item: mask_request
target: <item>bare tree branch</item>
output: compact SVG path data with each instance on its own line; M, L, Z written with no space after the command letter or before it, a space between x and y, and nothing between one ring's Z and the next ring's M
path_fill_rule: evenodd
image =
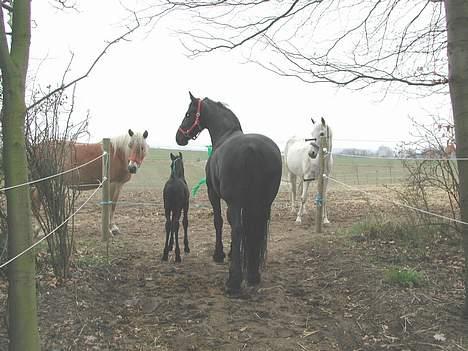
M232 50L245 48L249 53L248 60L259 63L263 67L282 76L292 76L311 83L326 82L359 89L380 82L390 82L411 87L420 86L432 91L448 85L446 49L447 42L443 4L440 0L415 0L410 3L397 0L380 0L371 2L362 0L332 0L238 1L234 0L190 1L160 1L173 11L180 11L190 17L191 26L176 31L183 36L183 44L191 57L219 50Z

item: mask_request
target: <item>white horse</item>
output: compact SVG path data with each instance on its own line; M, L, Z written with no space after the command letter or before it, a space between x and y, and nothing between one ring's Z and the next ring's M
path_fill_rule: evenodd
M320 123L316 123L311 119L314 126L311 135L312 141L308 141L304 138L293 137L287 141L284 153L284 157L289 179L291 195L291 211L295 213L296 191L296 181L298 176L302 182L302 187L301 204L297 214L296 223L301 223L301 218L305 210L305 204L310 183L318 177L319 167L319 160L318 156L319 148L319 140L320 136L326 136L328 145L326 147L324 174L328 176L330 173L333 165L332 150L332 130L326 123L322 116ZM326 197L328 178L324 177L323 200L323 223L326 224L330 223L328 219Z

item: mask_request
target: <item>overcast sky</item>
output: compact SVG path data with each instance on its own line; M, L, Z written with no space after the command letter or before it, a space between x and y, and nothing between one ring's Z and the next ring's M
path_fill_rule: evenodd
M143 29L131 37L132 41L122 42L111 48L88 79L79 84L76 95L77 117L89 110L91 118L89 129L92 141L123 134L130 128L136 131L148 130L150 146L176 146L175 134L189 103L188 90L198 97L206 97L226 103L239 119L244 131L265 134L277 142L282 149L288 137L295 135L306 136L311 129L310 117L319 118L323 116L334 130L334 147L343 148L350 147L375 148L382 144L393 146L399 141L407 139L410 133L408 116L423 118L430 114L446 116L449 110L448 97L433 97L429 99L407 99L404 94L390 94L382 101L384 93L371 90L353 92L328 85L308 85L292 78L281 78L247 61L237 52L220 52L190 60L180 41L171 29L181 24L167 17L151 31ZM37 77L35 84L56 84L60 81L71 52L75 54L70 79L83 73L108 41L123 33L122 20L126 15L116 1L101 1L83 0L78 2L79 11L57 11L45 2L33 2L33 27L30 74ZM202 146L210 143L208 132L204 131L197 141L191 141L190 146Z

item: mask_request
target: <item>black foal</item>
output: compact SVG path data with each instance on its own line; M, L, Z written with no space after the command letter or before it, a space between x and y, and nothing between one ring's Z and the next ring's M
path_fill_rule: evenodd
M175 262L181 262L180 251L178 240L179 221L183 210L183 217L182 221L184 232L184 253L190 253L187 231L188 227L189 191L184 175L184 168L182 155L179 151L179 155L170 154L171 160L171 175L164 187L163 194L166 222L165 226L166 232L166 237L162 260L167 262L168 258L168 252L172 250L175 236Z

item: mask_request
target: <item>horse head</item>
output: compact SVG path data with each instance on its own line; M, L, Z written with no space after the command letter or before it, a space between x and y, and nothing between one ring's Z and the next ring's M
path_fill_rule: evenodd
M170 152L171 164L171 176L180 177L184 177L184 169L182 153L180 151L178 155L171 154Z
M189 94L191 101L188 108L183 120L176 134L176 141L178 145L184 146L188 144L189 139L195 140L203 129L201 125L201 121L200 117L202 104L202 100L199 98L195 98L189 91Z
M128 154L128 171L134 175L137 171L137 170L141 165L148 151L148 144L146 143L146 139L149 133L145 130L143 134L135 133L129 128L128 133L129 137L130 135L130 140L128 144L129 151Z
M310 148L308 152L309 157L313 159L314 159L318 156L319 148L320 137L326 136L329 140L331 137L329 128L326 123L325 119L322 116L320 123L315 123L314 119L312 118L311 117L311 121L313 125L314 126L311 134L312 136L312 141L310 144ZM330 139L328 142L329 144L331 143Z

